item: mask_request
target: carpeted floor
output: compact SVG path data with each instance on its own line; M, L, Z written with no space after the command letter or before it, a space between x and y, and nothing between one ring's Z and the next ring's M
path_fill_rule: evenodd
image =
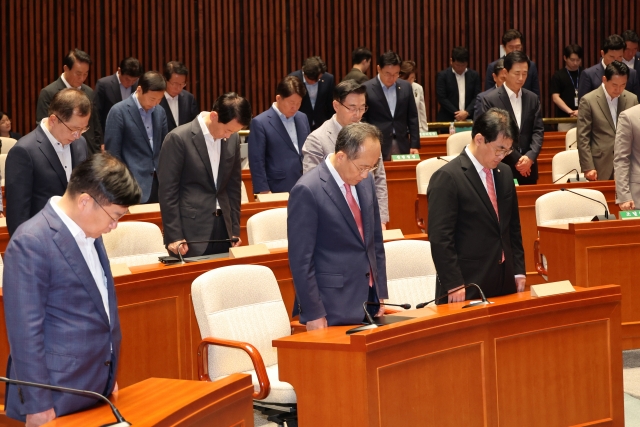
M623 351L623 366L624 390L625 426L640 426L640 350Z

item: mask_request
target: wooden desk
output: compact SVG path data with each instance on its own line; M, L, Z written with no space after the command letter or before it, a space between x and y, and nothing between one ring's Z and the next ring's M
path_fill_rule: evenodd
M528 275L537 276L535 268L535 261L533 253L533 245L537 237L537 227L535 211L535 202L540 196L553 191L557 191L564 187L569 189L580 188L585 188L594 189L602 192L606 199L610 212L618 216L619 209L615 202L615 181L597 181L595 182L587 182L522 186L516 187L517 196L518 198L521 229L523 240L523 245L525 252L525 267ZM415 204L416 220L419 230L426 229L428 222L428 205L426 195L418 194Z
M613 282L620 285L622 297L622 344L624 349L640 348L640 286L637 281L638 259L638 251L640 247L640 221L630 220L618 220L545 227L538 227L540 234L540 251L547 259L549 281L570 280L575 286L592 287Z
M213 382L188 381L159 378L151 378L123 389L112 395L111 400L125 419L135 427L165 426L178 427L202 427L211 426L230 427L247 426L254 426L252 402L253 386L249 374L234 374L226 378ZM45 424L44 427L80 427L106 425L115 422L114 416L107 404L103 404L91 409L62 417Z
M307 427L334 425L379 427L396 426L564 426L575 425L624 426L620 326L620 289L617 285L597 288L581 289L574 293L542 298L531 298L528 292L493 299L495 304L462 310L460 303L402 313L416 319L348 336L344 333L350 327L338 327L298 334L273 341L278 350L280 380L291 383L296 391L300 425Z

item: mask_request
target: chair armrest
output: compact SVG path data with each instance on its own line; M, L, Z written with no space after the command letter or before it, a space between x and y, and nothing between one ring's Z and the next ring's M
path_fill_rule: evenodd
M424 233L426 233L426 227L424 219L420 215L420 213L419 198L416 198L414 206L414 209L417 227Z
M538 273L539 274L544 276L548 276L548 272L547 271L544 267L541 256L539 252L539 245L540 241L538 236L534 242L534 252L535 266Z
M253 400L261 400L266 398L270 392L270 383L263 360L258 350L250 343L228 340L211 337L202 338L202 340L198 347L197 355L198 371L198 377L200 381L211 381L208 371L208 345L215 345L243 350L250 358L255 370L260 388L258 392L253 393Z

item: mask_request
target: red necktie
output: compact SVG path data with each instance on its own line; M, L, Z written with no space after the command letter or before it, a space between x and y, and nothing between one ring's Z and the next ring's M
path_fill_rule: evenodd
M494 182L493 177L492 170L487 168L483 168L483 172L485 173L487 187L487 191L491 202L493 206L499 221L499 216L497 198L495 190ZM502 257L501 262L504 262L504 252L502 252Z
M360 209L352 194L351 190L351 186L345 183L344 187L346 191L346 199L350 209L353 215L358 229L360 233L361 237L364 243L364 236L362 218ZM373 275L370 267L369 278L369 286L371 287L373 283Z

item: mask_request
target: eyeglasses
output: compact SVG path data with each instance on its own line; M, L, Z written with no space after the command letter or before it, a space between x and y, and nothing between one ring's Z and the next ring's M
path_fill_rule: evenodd
M72 136L79 138L81 134L83 134L88 131L91 128L88 126L85 128L77 130L73 130L62 121L58 116L54 114L54 115L58 120L61 123L70 131Z
M350 158L349 160L357 169L359 174L361 175L366 174L367 176L369 172L373 172L378 169L378 164L375 165L377 166L371 167L364 167L364 168L357 166Z
M349 107L343 104L342 102L338 101L339 103L351 113L354 114L358 114L360 113L364 114L368 110L368 106L366 104L364 107L360 108Z
M497 149L492 147L494 151L496 156L500 156L505 157L509 155L513 152L513 148L507 149ZM485 137L485 139L485 145L487 142Z
M92 199L94 200L96 204L98 204L104 212L108 215L111 220L111 223L118 223L119 220L122 219L123 216L129 213L129 209L123 214L116 218L112 217L111 214L109 214L93 195L89 194Z

